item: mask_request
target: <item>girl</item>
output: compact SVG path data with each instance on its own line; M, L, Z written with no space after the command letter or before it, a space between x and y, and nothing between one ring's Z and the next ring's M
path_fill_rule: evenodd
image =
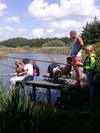
M86 75L87 82L89 89L89 95L90 95L88 104L94 103L95 97L95 91L94 82L94 78L96 71L96 56L93 49L92 45L88 45L87 47L86 45L85 51L87 55L85 59L84 64L80 64L80 66L84 68L84 72Z
M37 61L33 61L32 63L33 67L33 80L40 80L40 71L39 67L36 62Z

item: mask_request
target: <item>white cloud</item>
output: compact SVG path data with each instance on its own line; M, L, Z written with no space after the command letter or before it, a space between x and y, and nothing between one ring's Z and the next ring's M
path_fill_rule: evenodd
M87 20L92 20L93 22L93 18L96 16L100 18L100 10L95 4L96 0L60 0L59 3L54 3L50 4L48 3L44 0L33 0L31 4L28 7L28 13L31 17L36 18L40 20L47 20L44 22L47 22L45 26L48 26L44 28L44 30L40 28L41 29L36 29L38 30L36 31L40 30L42 32L35 32L34 33L33 35L38 37L56 37L69 36L69 34L70 30L74 29L77 30L78 34L80 34L82 30L82 28L86 23ZM35 29L33 31L37 30Z
M7 22L14 23L20 23L19 17L13 16L12 17L8 17L6 20Z
M44 33L44 29L40 28L39 28L32 30L32 32L30 34L31 37L35 38L39 38L43 37Z
M73 29L73 30L77 30L77 31L80 35L81 29L82 31L82 27L83 25L81 23L74 20L65 20L61 21L53 21L47 24L49 25L43 29L44 28L41 28L33 29L31 33L29 34L34 38L38 37L39 38L44 37L42 38L49 37L62 37L69 36L69 32Z
M12 11L11 13L8 7L8 9L6 16L3 16L3 14L6 8L7 8L6 4L0 2L0 16L6 17L6 23L4 25L3 18L0 24L3 27L0 27L0 40L7 39L15 37L26 37L31 39L32 38L36 38L55 37L62 37L69 36L69 31L76 29L79 35L83 29L81 28L85 26L87 21L90 22L94 20L92 19L96 16L99 20L100 18L100 12L99 3L97 6L96 3L97 0L59 0L59 4L58 1L58 0L50 4L49 1L43 0L32 0L31 4L27 7L27 9L28 15L29 15L34 19L27 18L25 18L30 16L25 15L22 16L23 12L20 12L20 14L16 14L16 16L13 16L14 15ZM24 28L18 29L19 28L10 27L12 23L19 23L21 24L17 26L28 28L27 29L26 31ZM20 23L20 20L18 16L20 16L21 14L21 19L22 23ZM10 25L10 26L6 27L8 21ZM7 18L7 15L12 16ZM30 30L31 28L31 32Z
M1 41L4 40L11 38L20 37L24 37L26 35L27 31L26 29L21 29L15 28L8 26L4 27L0 27L0 36L1 40L0 38Z
M50 24L52 25L50 25L46 28L42 29L44 28L36 28L31 31L28 37L29 38L41 38L56 37L62 37L69 36L69 34L70 30L75 29L73 28L77 29L78 33L80 33L81 32L80 23L77 25L75 24L78 22L74 22L70 23L73 24L69 27L66 23L65 26L65 30L63 27L62 29L61 22L63 26L63 22L60 21L59 23L56 22ZM67 24L67 21L66 22Z
M60 19L65 17L72 16L83 16L85 17L90 16L94 16L92 17L96 16L98 17L98 16L100 13L100 9L98 9L95 5L95 0L60 0L60 4L54 4L56 3L50 4L49 4L44 0L33 0L31 4L28 7L28 12L30 15L39 19L48 20L60 18Z
M3 15L5 10L7 7L8 6L4 3L0 2L0 16L2 16Z
M72 28L70 29L74 28L81 27L81 22L78 22L74 20L63 20L61 21L55 21L51 23L51 27L55 29L66 30L67 29L69 29Z

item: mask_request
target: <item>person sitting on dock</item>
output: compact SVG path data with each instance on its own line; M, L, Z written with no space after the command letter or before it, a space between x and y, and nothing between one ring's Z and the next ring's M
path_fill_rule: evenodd
M50 78L53 78L53 69L57 67L61 67L60 66L57 62L56 58L52 58L52 63L48 66L48 70L46 71L50 74Z
M18 75L10 79L11 87L10 86L11 89L14 88L16 83L24 81L23 82L26 80L29 80L33 78L33 67L29 60L30 59L25 58L26 59L23 59L22 63L23 61L24 65L23 70L18 73ZM22 82L21 84L23 84ZM15 63L16 63L16 62L15 61ZM16 72L17 72L17 71L16 70Z
M15 76L10 79L11 86L10 84L10 89L14 88L16 83L16 82L21 80L23 75L22 72L25 72L25 70L23 66L22 67L22 62L20 60L16 60L15 62L16 68L16 73L11 74Z
M36 62L37 61L33 61L32 63L33 67L33 80L40 80L41 79L40 76L40 71L39 67Z
M31 64L29 59L28 58L24 58L22 62L24 63L24 66L25 72L22 73L24 76L23 80L29 80L33 79L33 68L32 64Z
M72 61L71 57L67 57L66 59L66 63L67 63L65 66L61 67L57 67L53 69L53 78L54 80L58 80L58 77L63 75L70 76L71 78L72 66Z

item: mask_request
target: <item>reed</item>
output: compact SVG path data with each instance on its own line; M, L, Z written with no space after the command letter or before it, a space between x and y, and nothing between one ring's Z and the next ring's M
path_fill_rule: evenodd
M99 117L100 109L100 97L98 97L99 99L99 101L94 105L84 105L82 100L84 95L83 90L84 92L84 89L80 92L74 90L68 89L68 92L71 97L71 99L73 103L72 105L73 107L67 110L63 110L54 109L56 108L52 105L49 105L45 103L41 102L37 102L31 101L30 100L25 90L25 95L22 97L20 97L19 92L19 88L17 88L11 93L7 93L6 89L1 86L0 89L0 133L46 133L61 133L70 132L68 133L74 132L87 133L91 131L91 127L93 127L93 131L95 131L95 130L99 132L99 125L100 125L98 117ZM87 111L89 115L85 117L80 114L80 113L84 111L84 109L86 113ZM100 92L100 91L98 91L97 95L100 96Z
M59 54L63 54L68 55L70 50L70 46L56 47L58 46L54 47L55 46L51 47L47 47L37 48L39 49L35 50L36 52L47 53Z
M14 133L12 132L19 133L30 133L34 131L34 133L38 133L38 126L41 120L43 121L50 113L51 112L53 112L53 108L48 106L50 106L51 105L47 105L43 103L38 103L30 101L28 94L27 94L25 90L25 95L22 97L20 97L19 92L19 88L17 88L11 92L9 93L8 94L5 88L3 89L1 85L0 90L0 133Z
M26 49L25 49L21 47L11 48L13 47L6 47L0 46L0 57L1 59L4 58L7 54L15 52L26 52Z

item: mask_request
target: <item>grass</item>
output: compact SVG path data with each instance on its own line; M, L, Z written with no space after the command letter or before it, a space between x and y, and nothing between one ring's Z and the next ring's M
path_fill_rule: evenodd
M85 104L87 97L87 88L82 88L82 90L80 91L75 90L68 88L68 94L70 97L70 108L63 110L65 109L57 109L52 105L48 105L47 103L30 101L30 100L27 94L26 93L24 97L19 97L19 91L18 87L13 93L8 94L1 86L0 91L0 133L33 133L31 132L38 133L67 133L77 132L80 133L87 133L91 132L92 133L96 132L100 132L100 105L100 91L98 87L96 87L96 102L95 104L87 105Z
M27 51L23 48L22 47L14 48L10 47L12 48L0 46L0 59L5 58L6 55L10 53L17 52L25 52Z
M46 53L50 53L57 54L55 53L60 54L67 54L65 55L69 54L70 47L68 46L64 47L66 46L59 47L55 46L56 47L52 46L54 47L45 47L39 48L35 51L37 52Z
M12 48L8 47L10 48L6 47L0 46L0 59L5 58L5 57L7 54L17 52L18 53L22 52L20 53L25 52L30 52L45 53L50 53L57 54L55 53L62 54L69 54L70 47L69 46L65 47L67 46L58 47L54 46L56 47L44 47L38 48L34 47L36 48L32 47L34 48L28 46L22 47L24 48L20 47Z
M100 81L100 59L99 61L100 55L99 49L99 44L97 44L96 46L95 44L95 49L97 56L97 64L98 72L96 76L95 83L96 81L96 103L94 104L89 105L85 104L87 100L88 97L87 88L82 88L82 90L80 91L74 90L70 88L66 88L67 92L67 96L69 97L69 104L70 104L69 108L65 109L57 109L52 105L48 105L47 103L30 101L30 100L27 94L26 93L24 97L23 98L19 97L19 90L17 89L12 93L8 95L8 94L3 87L4 86L1 86L0 91L0 133L50 133L71 133L75 132L80 133L89 133L100 132L100 91L99 87Z

